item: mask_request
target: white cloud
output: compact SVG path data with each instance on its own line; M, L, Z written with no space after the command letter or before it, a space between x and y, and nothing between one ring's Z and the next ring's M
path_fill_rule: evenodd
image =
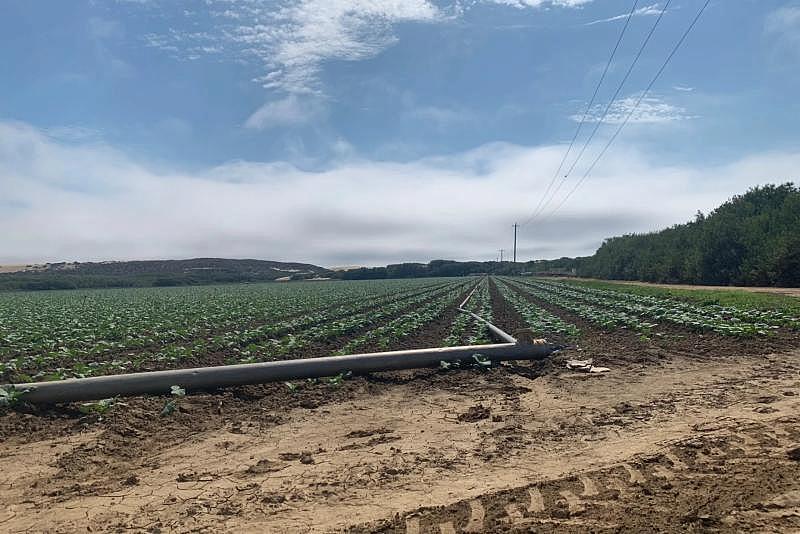
M688 86L675 85L673 88L674 90L682 92L693 92L695 88Z
M105 145L65 145L22 123L0 123L0 263L24 263L33 261L86 260L213 256L303 260L326 265L363 263L372 264L408 260L492 258L496 249L508 245L511 235L503 234L515 220L524 220L534 207L562 156L564 146L522 147L497 142L465 153L401 163L360 160L351 155L325 172L305 172L285 163L237 162L191 173L165 170L135 163L128 156ZM633 147L619 143L560 213L520 233L520 248L542 258L590 253L606 237L632 231L647 231L690 219L698 209L708 211L736 193L763 182L781 182L797 174L800 154L778 152L753 156L719 167L660 166ZM346 142L340 142L342 150L349 152Z
M237 60L257 61L264 66L265 72L254 79L266 88L293 94L323 94L318 78L324 64L331 61L357 61L374 57L396 42L394 27L402 23L439 23L451 20L478 3L501 5L519 8L564 7L579 7L593 0L493 0L441 2L437 5L432 0L282 0L275 5L259 0L206 0L214 24L205 30L196 32L173 29L163 34L149 34L143 37L147 45L167 52L183 59L196 59L211 54Z
M657 3L633 10L633 16L648 16L659 15L662 10ZM630 12L586 23L586 25L593 25L627 19L630 13Z
M765 32L770 35L776 38L776 43L782 52L792 55L800 55L800 6L786 6L775 10L768 14L765 20Z
M252 79L268 90L284 95L326 97L319 78L325 64L334 61L359 61L374 57L396 42L395 27L403 23L431 24L451 21L478 4L504 5L517 8L578 7L593 0L456 0L436 3L432 0L280 0L276 3L268 3L261 0L206 0L207 10L186 15L202 17L206 25L199 32L172 28L163 33L152 33L142 36L146 45L167 53L175 59L196 60L206 57L241 63L257 63L262 73ZM266 103L246 121L246 126L259 129L286 124L303 124L318 116L316 107L311 114L296 109L295 100L282 99ZM182 20L182 27L191 27ZM211 20L210 27L204 20Z
M765 27L766 31L773 33L787 34L794 38L800 38L800 6L787 6L776 9L766 16Z
M64 125L62 126L54 126L41 129L47 135L58 140L72 142L82 142L99 139L103 133L99 130L78 125Z
M252 114L245 123L245 127L262 130L271 128L303 125L313 121L324 115L324 106L320 98L310 97L299 97L295 95L290 95L282 99L267 102Z
M618 124L624 121L628 115L632 112L629 123L665 123L699 118L698 116L688 114L686 109L668 103L657 96L649 96L644 98L636 108L636 104L640 96L635 94L622 99L616 100L603 120L603 123ZM590 111L586 122L599 122L607 104L598 104ZM583 114L577 114L570 117L574 122L581 122Z
M482 0L482 3L489 4L505 5L521 9L526 8L539 8L547 6L566 7L572 8L581 6L592 2L594 0Z

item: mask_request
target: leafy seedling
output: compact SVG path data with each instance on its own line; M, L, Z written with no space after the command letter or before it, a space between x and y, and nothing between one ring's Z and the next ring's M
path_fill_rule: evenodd
M291 393L294 393L298 391L299 387L298 385L291 382L285 382L285 384Z
M99 401L88 403L84 403L78 408L81 413L88 415L104 415L117 405L124 406L125 404L117 402L116 398L110 398L106 399L103 399Z
M168 416L174 413L178 408L178 399L185 396L186 393L184 388L176 385L172 385L170 391L170 392L173 397L172 399L166 402L161 412L161 416Z
M478 369L483 370L487 370L491 368L493 364L491 360L480 354L475 354L472 356L473 362L473 366Z
M29 390L18 390L13 385L5 387L0 387L0 408L10 408L17 405L21 402L22 396Z
M340 373L333 377L327 379L329 385L336 387L340 386L344 380L352 376L352 372L350 371Z

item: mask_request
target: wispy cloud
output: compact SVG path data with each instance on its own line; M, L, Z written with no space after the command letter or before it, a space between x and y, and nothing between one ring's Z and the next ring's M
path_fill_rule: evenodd
M428 0L396 0L381 2L370 0L312 0L282 1L277 6L258 0L208 0L208 13L213 23L203 31L191 32L173 29L166 33L146 35L144 40L148 45L168 52L183 59L196 59L205 55L218 55L261 64L266 72L253 80L267 88L290 94L322 94L318 76L324 64L330 61L356 61L373 57L396 41L393 31L394 26L401 23L431 23L443 18L443 12Z
M318 118L324 114L324 107L320 99L313 97L305 97L292 94L284 98L266 103L252 114L245 123L245 127L262 130L275 127L296 126L306 124Z
M694 91L694 87L686 86L676 85L672 87L674 90L682 92L692 92Z
M566 7L578 7L592 2L594 0L482 0L481 3L488 4L493 4L509 6L519 8L537 8L549 6Z
M62 125L42 128L42 132L49 137L62 141L71 142L82 142L98 140L102 137L102 132L99 130L78 125Z
M202 17L204 21L200 31L171 28L167 31L142 36L146 45L163 51L176 59L196 60L208 57L256 65L261 72L252 80L279 97L270 100L247 119L246 127L261 129L275 126L304 124L320 116L320 106L324 105L326 95L320 79L325 64L336 61L359 61L374 57L398 41L394 30L400 23L435 24L451 21L477 5L491 4L522 9L550 7L576 8L594 0L457 0L434 2L429 0L280 0L277 4L256 0L206 0L206 10L201 13L191 11L186 17ZM434 109L424 110L419 113L441 121L446 116ZM312 103L310 109L303 108L305 103Z
M786 52L793 54L800 54L800 5L794 6L786 6L775 10L768 14L765 20L765 32L769 35L776 38L779 46Z
M668 103L658 96L647 96L636 106L640 95L634 94L614 102L608 113L603 120L603 123L618 124L624 121L630 113L629 123L649 123L653 124L673 122L698 118L698 116L687 113L686 109ZM588 115L587 122L599 122L607 104L595 105ZM570 117L573 121L578 122L583 118L583 114L575 114Z
M647 16L658 15L661 11L658 3L636 9L633 14L633 16ZM607 18L601 19L586 23L586 25L594 25L604 23L612 22L625 19L629 16L629 13L625 13Z
M394 30L398 24L408 23L427 24L448 22L478 4L491 4L519 8L563 7L576 8L593 0L459 0L435 3L430 0L282 0L276 5L259 0L205 0L208 8L204 15L209 15L212 24L201 31L170 30L163 33L154 33L144 36L145 43L182 59L196 59L209 55L241 61L256 62L263 65L264 73L253 80L268 89L291 94L323 94L319 78L325 63L333 61L357 61L372 58L397 41Z

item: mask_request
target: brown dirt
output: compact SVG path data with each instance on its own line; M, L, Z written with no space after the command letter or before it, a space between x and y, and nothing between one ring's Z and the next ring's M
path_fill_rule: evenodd
M283 384L241 387L181 398L176 414L159 417L165 397L129 398L102 418L85 416L68 406L39 413L0 415L0 531L262 532L455 532L758 531L797 532L800 522L800 345L770 354L771 347L742 344L680 332L646 342L630 331L603 332L581 323L584 334L577 344L544 365L505 365L483 373L476 370L422 370L355 377L338 384L299 382L295 393ZM565 370L564 358L589 356L613 369L606 375L588 375ZM405 342L411 345L441 340L453 316L449 313ZM510 330L515 320L510 312L498 316Z
M658 287L670 289L709 290L736 290L750 292L771 293L791 296L800 297L800 288L768 287L725 286L689 285L691 284L663 284L634 281L609 280L577 277L569 279L590 281L594 281L623 284L645 286ZM552 278L556 280L564 280L561 278Z

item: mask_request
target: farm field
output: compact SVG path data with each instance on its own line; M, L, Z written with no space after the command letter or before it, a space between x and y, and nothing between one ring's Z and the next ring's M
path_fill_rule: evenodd
M535 278L490 276L480 277L0 294L0 384L413 348L492 343L487 327L455 308L474 290L467 308L512 334L523 327L566 348L546 362L402 371L230 388L217 391L108 400L35 409L21 405L0 411L0 531L169 531L380 532L675 531L800 530L800 317L791 297L726 300L692 300L601 285ZM589 359L612 370L594 376L567 370L566 359Z

